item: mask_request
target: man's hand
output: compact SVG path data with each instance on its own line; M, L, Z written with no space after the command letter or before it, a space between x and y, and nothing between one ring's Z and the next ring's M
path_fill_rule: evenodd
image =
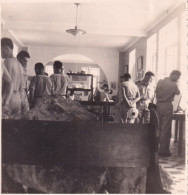
M140 100L146 100L145 95L146 94L144 94L140 96Z
M2 104L2 119L8 119L10 115L10 111L8 105L9 104L5 105L5 102L3 106Z
M25 104L22 104L22 113L25 113L29 111L29 107Z

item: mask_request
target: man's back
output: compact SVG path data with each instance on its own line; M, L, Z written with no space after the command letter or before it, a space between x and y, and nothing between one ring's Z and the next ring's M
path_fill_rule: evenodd
M23 91L23 85L22 81L23 73L22 69L19 63L16 58L6 58L4 61L4 63L9 73L13 83L13 91L16 92L21 91L19 90Z
M51 80L52 80L53 90L53 94L60 95L66 95L67 80L63 75L59 74L54 74L50 76Z
M172 81L168 78L163 78L165 79L159 80L159 81L156 88L156 95L157 101L162 102L172 102L174 100L174 96L180 94L180 92L178 88L176 83Z
M137 97L138 93L138 88L135 83L131 80L127 81L122 82L121 86L124 88L125 88L125 92L127 97L129 100L133 100Z
M29 89L30 88L34 89L34 96L37 97L43 97L51 95L52 91L52 84L51 80L48 76L44 75L38 75L33 77L32 78L30 84L30 85Z
M21 112L22 106L22 104L24 108L23 101L23 76L22 69L19 63L16 58L12 57L13 58L5 58L4 63L6 68L10 75L13 85L13 92L10 99L9 106L10 111L12 115L15 115Z

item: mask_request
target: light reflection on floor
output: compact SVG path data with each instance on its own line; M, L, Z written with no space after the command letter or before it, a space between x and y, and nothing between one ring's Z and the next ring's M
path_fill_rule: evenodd
M172 182L169 189L165 189L171 192L171 194L188 194L187 191L187 174L185 162L185 155L182 155L180 158L178 155L177 149L178 147L178 143L174 143L172 139L170 149L172 156L170 157L159 157L159 164L163 170L165 172L169 175L168 176ZM182 153L184 154L184 152Z

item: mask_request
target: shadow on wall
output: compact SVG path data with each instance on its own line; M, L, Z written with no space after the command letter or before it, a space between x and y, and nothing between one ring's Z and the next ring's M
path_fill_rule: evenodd
M88 70L91 74L98 75L98 77L97 82L99 83L105 81L107 84L107 79L105 73L97 63L91 59L85 56L77 54L67 54L59 56L58 56L49 61L45 66L45 70L48 74L49 75L53 74L53 62L57 60L61 61L63 63L64 67L64 72L65 74L69 72L70 71L73 73L81 72L83 70Z

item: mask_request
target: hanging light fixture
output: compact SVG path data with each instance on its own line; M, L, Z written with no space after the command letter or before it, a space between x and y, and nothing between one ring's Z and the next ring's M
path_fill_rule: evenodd
M70 29L66 30L66 32L73 35L73 36L77 36L83 34L87 33L86 32L85 30L79 29L78 29L77 25L77 21L78 7L80 4L81 3L75 3L76 7L76 25L74 29Z

